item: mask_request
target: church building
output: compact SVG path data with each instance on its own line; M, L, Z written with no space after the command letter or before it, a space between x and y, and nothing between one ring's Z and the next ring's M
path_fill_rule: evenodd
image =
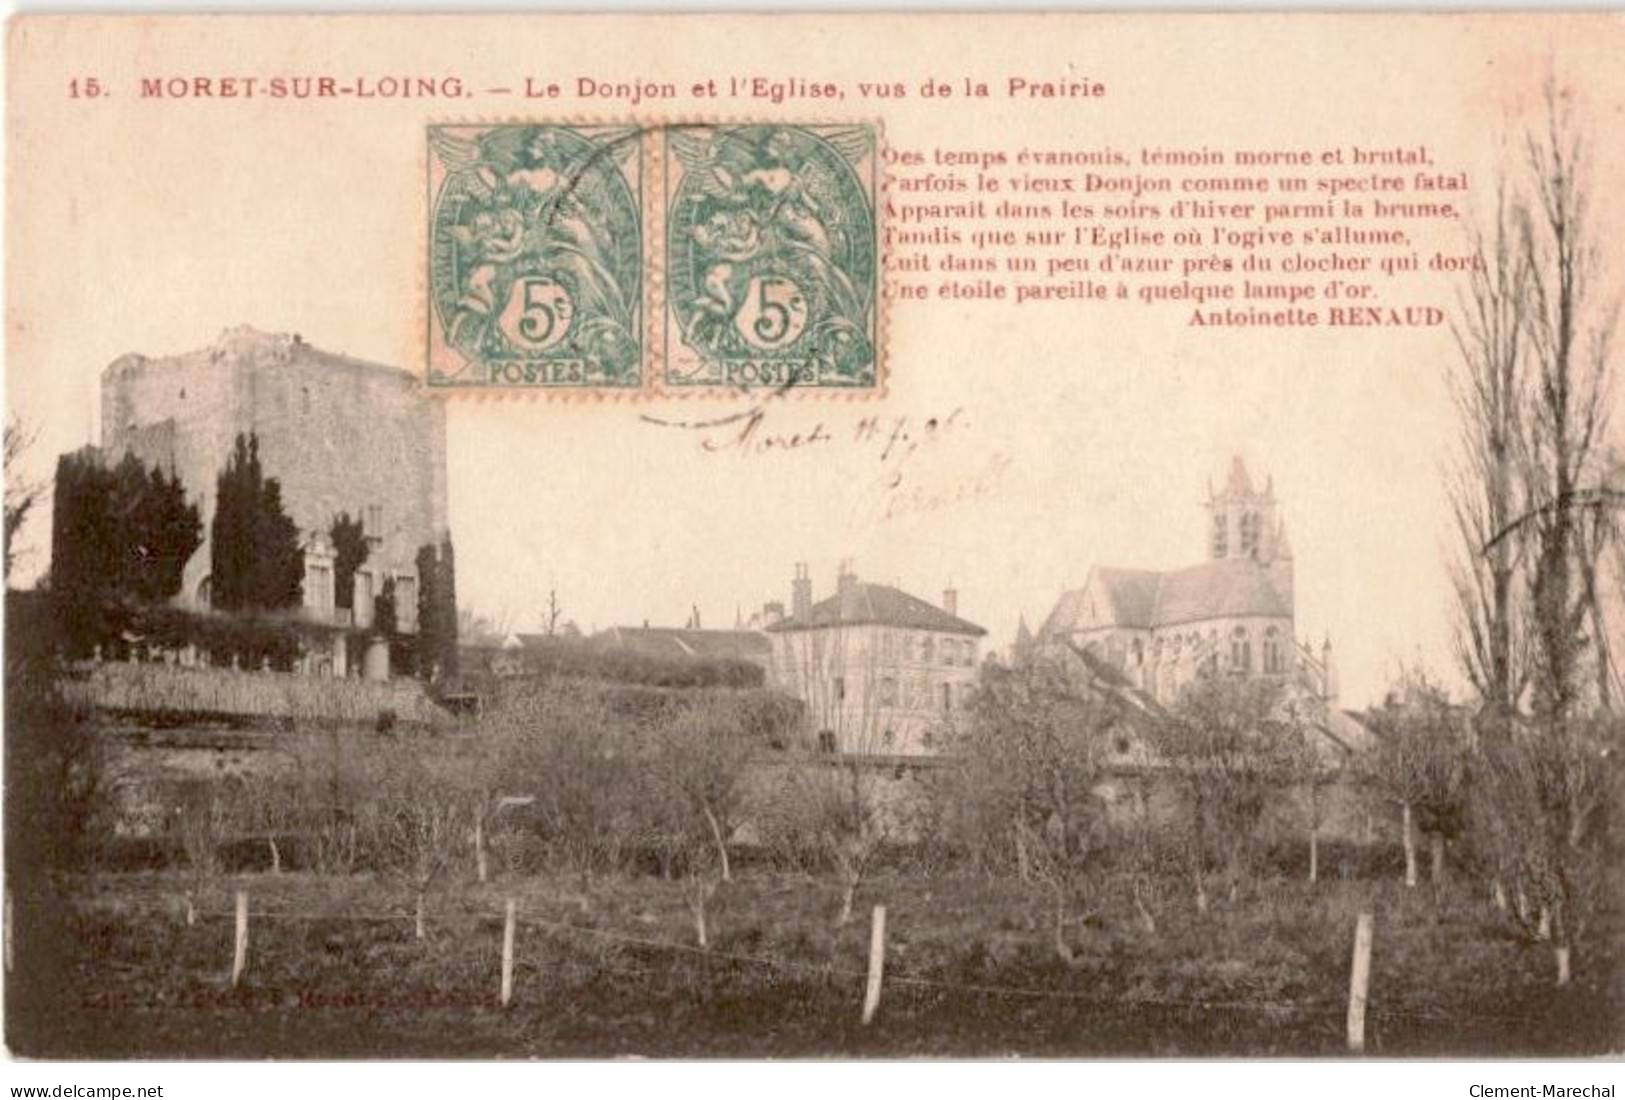
M1182 569L1162 571L1096 565L1090 568L1083 587L1062 593L1034 641L1040 647L1070 643L1107 661L1141 690L1167 705L1198 672L1288 678L1309 685L1320 698L1335 699L1336 685L1329 641L1318 658L1295 640L1294 557L1270 479L1257 489L1238 455L1220 492L1208 487L1205 561Z

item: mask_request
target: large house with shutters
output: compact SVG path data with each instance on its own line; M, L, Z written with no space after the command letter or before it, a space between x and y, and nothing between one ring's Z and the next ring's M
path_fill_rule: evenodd
M1270 480L1258 489L1238 456L1221 490L1208 489L1207 559L1199 564L1168 572L1094 565L1081 588L1063 592L1033 641L1039 646L1070 646L1104 660L1137 688L1163 704L1171 703L1183 686L1199 673L1278 677L1299 683L1323 699L1336 699L1336 679L1329 640L1318 656L1295 639L1294 558Z
M942 750L945 733L966 705L976 680L985 629L958 616L958 592L947 589L939 606L889 585L864 582L843 566L833 595L815 603L807 565L797 565L789 616L780 616L780 604L769 605L764 629L771 641L770 683L804 702L822 750L861 755L921 755Z

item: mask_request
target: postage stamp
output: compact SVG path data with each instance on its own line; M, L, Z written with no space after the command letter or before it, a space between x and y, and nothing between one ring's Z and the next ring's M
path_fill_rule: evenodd
M877 137L873 123L819 124L674 125L663 130L664 257L659 386L668 391L791 389L874 391L880 382L879 255L876 208Z
M639 390L646 381L643 300L647 259L643 227L644 145L640 129L630 126L580 126L538 123L427 126L429 201L427 383L431 388L513 388Z

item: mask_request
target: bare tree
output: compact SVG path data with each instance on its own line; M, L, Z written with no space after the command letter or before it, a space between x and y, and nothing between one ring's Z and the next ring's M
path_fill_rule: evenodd
M1416 835L1419 830L1431 839L1431 879L1438 884L1445 875L1445 845L1463 833L1468 811L1467 783L1469 759L1464 723L1442 690L1417 669L1403 673L1399 682L1388 694L1383 705L1368 712L1368 722L1379 739L1375 750L1364 758L1365 779L1381 798L1400 805L1407 888L1418 884Z
M1108 700L1070 674L1064 658L1037 658L1009 667L986 665L971 705L971 720L953 742L961 766L951 800L959 807L955 817L972 848L1002 855L1005 866L1013 864L1024 879L1042 882L1051 896L1054 949L1068 963L1074 958L1067 935L1072 909L1086 881L1105 823L1105 808L1097 789L1103 778L1102 759L1118 717Z
M366 813L371 841L384 868L404 878L414 890L416 938L425 938L427 894L433 885L448 873L465 832L465 819L470 816L470 795L441 761L428 758L417 746L403 743L391 746L383 767L378 770Z
M746 769L757 747L741 706L733 695L713 690L666 714L652 731L646 765L655 786L662 789L662 802L669 799L674 808L675 827L686 836L691 834L713 848L720 881L732 881L729 843L739 822L744 799Z
M1274 680L1208 673L1187 685L1174 709L1174 720L1160 726L1157 749L1186 795L1189 836L1185 851L1200 913L1208 907L1204 867L1211 854L1225 867L1231 901L1235 900L1251 865L1256 831L1267 805L1292 783L1301 753L1302 726L1280 717L1281 685Z
M502 788L528 799L527 814L536 827L535 837L555 869L575 871L585 889L598 869L618 865L639 817L636 750L627 722L612 713L603 695L589 685L562 679L523 683L480 717L478 736L487 743L483 764L489 771L483 781L487 790Z
M188 883L185 899L187 925L195 924L198 901L220 872L222 864L221 853L229 827L231 795L223 784L213 779L205 779L187 784L180 793L180 800L173 813L171 824L187 857Z
M1327 705L1324 699L1309 702L1287 698L1282 708L1286 726L1282 750L1282 761L1291 772L1293 785L1305 795L1302 805L1308 836L1309 859L1308 880L1312 885L1320 880L1319 841L1326 814L1325 792L1338 778L1346 761L1329 761L1319 749L1327 743L1321 737L1327 730Z
M4 475L5 481L4 504L3 557L4 577L8 580L17 555L15 539L32 511L42 497L46 487L46 481L25 479L19 468L19 464L35 440L37 433L25 427L15 416L10 416L4 429Z
M1533 354L1533 392L1524 444L1525 480L1529 509L1521 529L1532 547L1531 610L1535 634L1535 704L1538 711L1560 721L1572 713L1578 700L1580 666L1588 646L1583 625L1591 605L1586 579L1595 567L1591 553L1602 545L1599 526L1602 508L1586 506L1585 495L1601 486L1600 447L1607 429L1612 373L1612 343L1618 315L1618 305L1597 300L1601 250L1590 221L1587 148L1566 94L1547 85L1545 131L1527 137L1527 165L1532 195L1522 226L1522 244L1530 269L1529 336Z
M1625 460L1610 454L1598 466L1602 473L1599 488L1586 495L1586 522L1581 526L1578 553L1578 567L1594 656L1597 701L1601 711L1613 711L1619 708L1620 671L1611 645L1607 603L1609 585L1618 593L1625 584Z
M1532 277L1521 235L1524 208L1509 196L1504 183L1496 189L1494 214L1490 229L1475 236L1475 265L1461 297L1453 329L1459 357L1449 379L1459 421L1459 452L1448 478L1448 492L1462 551L1450 567L1457 598L1456 657L1483 701L1508 713L1517 707L1527 674L1517 582L1523 541L1498 537L1522 511L1521 457L1529 352L1526 328Z
M809 742L788 774L784 811L775 822L780 833L792 843L812 843L834 869L842 891L835 924L842 927L852 919L856 892L886 837L883 805L883 772L874 758L892 750L892 731L887 723L910 689L902 676L893 677L890 690L883 681L896 670L878 651L883 637L876 628L838 624L829 628L789 631L779 636L778 676L807 707ZM899 693L889 700L887 690Z
M1460 406L1468 455L1503 426L1516 443L1517 486L1507 489L1500 461L1464 464L1454 495L1483 506L1461 523L1466 577L1490 578L1489 600L1483 584L1458 586L1464 622L1496 623L1513 635L1527 622L1528 716L1522 714L1518 677L1501 682L1483 671L1499 635L1485 627L1486 644L1464 646L1463 663L1483 701L1477 726L1476 773L1483 778L1473 811L1499 874L1513 877L1518 897L1540 896L1539 928L1552 936L1560 982L1569 977L1571 943L1582 923L1580 910L1595 889L1594 796L1614 726L1587 713L1609 707L1610 670L1599 593L1603 559L1617 533L1617 505L1603 469L1611 405L1618 303L1603 297L1602 241L1592 217L1589 151L1569 93L1548 81L1540 124L1526 135L1519 192L1499 210L1494 238L1508 274L1480 277L1470 300L1490 302L1488 327L1471 311L1457 329L1469 335L1464 347L1513 353L1520 365L1492 379L1496 404L1470 400ZM1587 661L1595 661L1598 697L1590 707L1585 686ZM1496 523L1490 506L1516 496L1517 508ZM1487 354L1470 359L1467 377L1484 377ZM1503 580L1521 572L1521 584Z

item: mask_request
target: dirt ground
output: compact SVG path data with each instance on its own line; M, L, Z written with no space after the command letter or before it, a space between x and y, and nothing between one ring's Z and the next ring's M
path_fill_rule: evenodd
M362 876L329 880L301 874L229 876L207 884L194 926L184 920L187 879L176 873L106 874L61 882L56 896L16 899L17 961L7 986L7 1042L15 1053L38 1057L901 1057L1344 1056L1350 952L1356 913L1373 911L1376 929L1367 1030L1368 1053L1381 1057L1598 1055L1625 1049L1625 925L1618 910L1601 914L1575 956L1575 982L1556 988L1551 947L1519 939L1475 883L1407 889L1395 882L1262 880L1201 916L1175 881L1156 885L1148 899L1158 927L1145 927L1124 884L1104 882L1078 901L1067 934L1075 958L1067 965L1054 950L1048 896L1014 882L974 878L886 877L864 883L855 921L836 929L837 891L829 879L751 871L719 889L708 907L709 947L700 951L683 885L645 876L583 882L525 877L431 891L423 940L415 936L413 891L405 883ZM885 994L875 1022L860 1024L871 905L888 906ZM514 1003L498 1004L503 903L514 897L518 914ZM232 989L233 890L250 893L250 940L246 978Z

